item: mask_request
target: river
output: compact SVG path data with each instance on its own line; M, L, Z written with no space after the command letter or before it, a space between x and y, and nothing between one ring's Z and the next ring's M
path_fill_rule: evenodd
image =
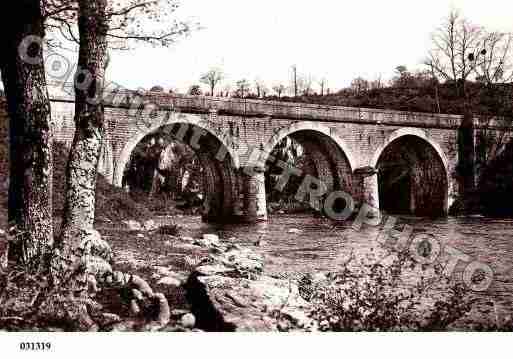
M363 258L370 253L377 253L383 249L376 239L376 235L382 227L363 226L360 231L350 230L352 222L341 224L334 224L331 220L295 214L271 216L268 222L251 225L218 225L202 223L199 217L173 217L173 221L182 227L184 234L198 237L205 233L216 233L222 238L247 246L252 246L259 241L264 243L257 248L265 257L266 273L273 274L299 272L331 271L336 270L338 263L352 253L358 258ZM461 260L452 275L457 280L462 280L463 271L470 262L475 261L488 265L493 270L493 280L487 291L473 292L472 296L477 300L477 306L486 312L491 303L495 303L495 311L503 318L513 312L513 219L498 219L478 217L450 217L436 220L416 217L399 217L397 224L411 224L415 234L420 233L430 234L440 242L442 248L451 247L467 255L470 261L465 263Z

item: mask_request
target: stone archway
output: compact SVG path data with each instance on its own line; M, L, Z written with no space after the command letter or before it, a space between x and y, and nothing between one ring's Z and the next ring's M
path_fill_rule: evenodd
M314 208L318 210L324 209L318 199L326 196L335 191L343 191L354 196L358 190L353 174L357 164L353 155L343 139L337 135L335 130L319 123L305 122L297 122L277 132L263 147L264 161L268 161L275 148L288 137L299 143L304 151L304 159L300 183L308 176L313 179L307 185L303 182L305 186L312 186L308 188L301 186L301 191L312 193L304 196L298 193L300 198ZM338 207L346 204L337 204Z
M357 168L357 163L349 147L341 137L339 137L335 130L319 123L305 122L297 122L282 129L273 135L269 141L265 145L263 150L265 154L269 155L278 144L285 138L296 132L305 131L310 131L314 133L322 134L334 142L342 151L346 157L352 171Z
M117 158L114 179L114 185L121 187L125 170L130 161L132 153L138 144L147 136L154 134L169 136L174 140L181 142L192 148L200 162L203 169L203 187L204 201L203 220L214 222L231 221L236 211L238 192L237 170L239 165L238 157L231 147L211 129L201 121L195 120L194 116L186 116L177 120L151 127L144 131L138 131L124 146Z
M402 129L393 133L387 140L376 152L370 165L377 169L377 176L379 199L379 206L382 211L398 214L409 214L423 216L442 216L448 214L449 179L448 164L446 156L438 144L427 136L424 131L416 129Z

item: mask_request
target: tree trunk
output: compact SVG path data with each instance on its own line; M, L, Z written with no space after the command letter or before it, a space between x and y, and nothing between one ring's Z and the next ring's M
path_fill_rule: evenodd
M10 163L10 180L8 202L10 223L16 226L18 240L11 245L11 258L20 264L27 265L30 270L46 270L47 259L53 244L52 189L52 177L53 173L52 150L51 114L43 60L43 50L41 44L44 34L43 20L39 1L29 0L18 0L13 2L8 2L1 12L0 19L0 45L2 52L0 59L0 69L7 99L9 119Z
M79 17L78 21L80 38L80 46L77 72L75 82L75 133L66 170L66 193L62 231L59 241L59 247L76 248L81 239L78 233L92 229L94 224L97 171L105 130L104 125L104 112L102 98L102 94L107 56L107 43L106 34L108 27L108 21L105 14L107 0L79 0Z

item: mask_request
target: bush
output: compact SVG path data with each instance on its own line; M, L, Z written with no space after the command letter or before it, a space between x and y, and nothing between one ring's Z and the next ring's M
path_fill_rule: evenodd
M316 283L309 274L300 280L300 292L305 300L310 301L313 307L309 314L310 317L321 331L398 331L425 330L432 331L446 330L458 320L467 314L471 308L471 301L466 287L462 284L455 283L443 276L441 267L428 267L417 264L407 253L394 254L390 263L379 263L371 257L357 264L354 257L344 264L341 270L327 275L326 280Z

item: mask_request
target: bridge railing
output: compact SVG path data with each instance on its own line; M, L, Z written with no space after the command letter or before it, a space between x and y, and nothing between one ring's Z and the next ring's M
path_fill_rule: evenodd
M462 116L399 111L336 106L258 100L177 95L172 95L156 93L149 93L146 98L164 108L171 108L177 111L206 113L214 111L219 114L277 118L303 120L361 123L382 124L413 125L419 127L428 127L455 128L461 126Z
M188 113L208 113L215 112L221 115L227 115L247 117L264 117L300 120L380 124L436 128L458 128L461 124L463 117L458 115L436 114L377 109L336 106L312 104L246 99L226 98L172 94L157 92L148 92L140 94L133 91L121 90L114 95L111 93L106 95L106 106L121 107L131 107L135 103L154 103L164 110L169 110ZM53 94L52 99L59 101L74 101L68 88L67 93ZM136 97L138 101L133 101Z

